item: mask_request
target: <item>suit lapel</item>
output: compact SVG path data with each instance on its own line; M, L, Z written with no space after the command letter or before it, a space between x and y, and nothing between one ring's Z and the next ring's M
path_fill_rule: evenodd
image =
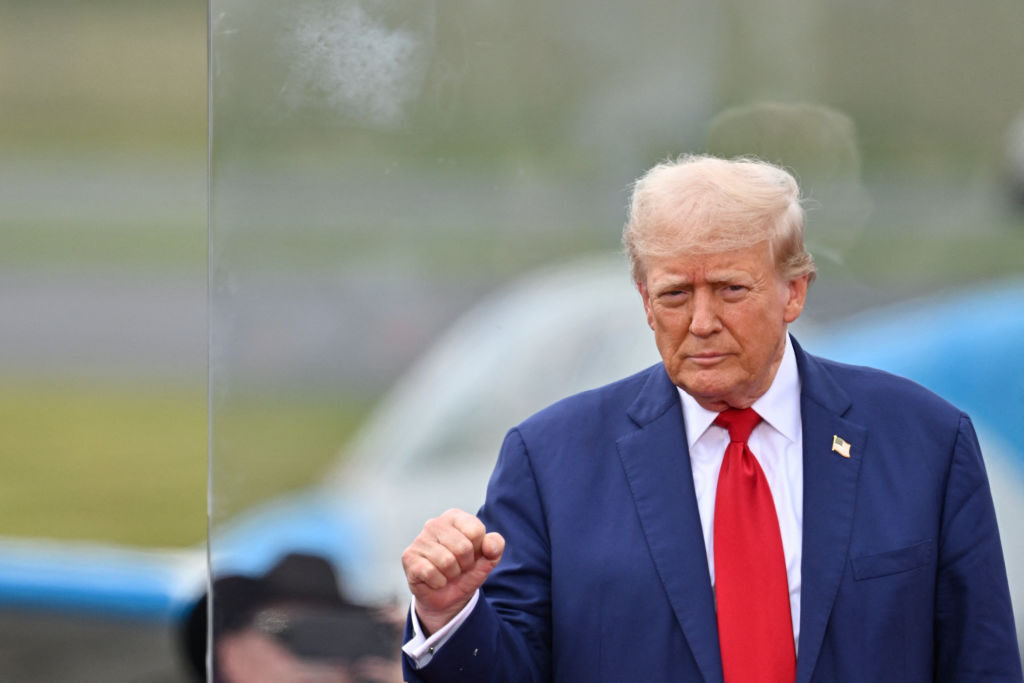
M618 450L649 548L673 610L706 682L723 681L714 603L678 394L661 366L653 371L628 413L640 429L618 440ZM852 401L814 357L806 354L793 340L801 381L804 474L803 541L801 576L801 622L796 682L808 683L815 668L837 591L848 557L861 459L866 451L867 429L843 417ZM836 435L851 445L848 459L831 450Z
M708 683L723 681L713 597L678 393L661 366L650 373L649 379L628 413L640 429L618 440L618 450L650 552L673 610L704 678Z
M866 451L867 429L843 418L851 403L848 395L831 377L815 358L804 353L794 341L801 382L801 409L803 429L803 466L804 470L803 535L801 577L801 618L796 682L803 683L809 681L814 670L848 555L861 459ZM833 440L836 435L850 444L849 459L832 451Z

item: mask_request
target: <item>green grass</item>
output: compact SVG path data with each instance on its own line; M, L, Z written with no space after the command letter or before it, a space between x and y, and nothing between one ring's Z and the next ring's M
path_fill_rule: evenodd
M214 466L214 521L219 522L277 494L298 489L312 482L329 467L337 463L345 442L367 413L371 403L363 399L314 394L305 395L279 392L253 393L231 398L214 410L213 420Z
M4 436L0 443L0 514L3 535L107 541L146 547L182 546L200 542L206 533L207 421L205 388L143 384L87 384L25 378L9 378L0 383L0 421ZM334 460L340 445L365 412L364 404L320 396L284 399L251 399L237 402L214 418L220 432L230 435L234 448L221 454L217 471L235 512L266 497L306 485Z
M103 3L5 2L0 31L0 96L5 104L0 116L0 141L7 149L29 146L36 149L151 149L192 147L202 149L206 141L206 3L189 0L176 0L168 2L113 2Z
M90 219L64 223L21 219L13 220L0 218L0 266L7 265L23 268L30 266L116 267L171 268L189 271L204 270L206 265L206 231L201 222L167 222L162 224L149 220L144 226L137 224L121 224Z
M146 385L94 385L23 378L3 381L0 398L4 438L0 442L0 462L5 475L0 481L0 516L5 534L66 539L94 539L149 546L185 545L200 540L205 532L206 421L204 388L163 388Z

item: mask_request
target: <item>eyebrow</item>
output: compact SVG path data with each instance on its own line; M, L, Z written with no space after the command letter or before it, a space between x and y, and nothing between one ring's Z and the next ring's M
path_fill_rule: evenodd
M662 292L680 289L684 289L691 286L692 282L689 278L682 276L677 277L674 276L655 281L650 282L650 288L654 291Z
M704 280L713 285L718 285L737 282L751 282L757 279L752 274L739 270L721 270L708 273ZM668 275L663 280L652 282L653 287L662 291L690 287L694 283L687 275Z

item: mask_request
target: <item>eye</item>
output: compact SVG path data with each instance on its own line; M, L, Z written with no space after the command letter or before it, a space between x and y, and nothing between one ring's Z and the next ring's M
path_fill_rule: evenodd
M665 305L677 305L685 301L687 295L687 291L682 289L673 289L662 292L658 295L658 299Z
M722 297L729 301L738 300L744 297L748 293L749 288L743 285L733 284L723 286L720 290Z

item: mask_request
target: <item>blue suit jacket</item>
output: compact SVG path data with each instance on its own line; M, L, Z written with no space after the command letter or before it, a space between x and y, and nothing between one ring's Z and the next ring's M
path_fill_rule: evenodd
M408 681L537 681L594 682L723 681L714 604L677 390L660 364L614 384L563 400L523 422L506 436L480 515L487 527L505 535L507 548L469 619L421 671L405 668ZM1021 669L1004 565L990 493L975 433L968 417L927 390L887 373L827 361L806 354L794 343L802 387L804 485L801 614L797 682L1021 681ZM852 444L848 460L831 451L835 434Z

